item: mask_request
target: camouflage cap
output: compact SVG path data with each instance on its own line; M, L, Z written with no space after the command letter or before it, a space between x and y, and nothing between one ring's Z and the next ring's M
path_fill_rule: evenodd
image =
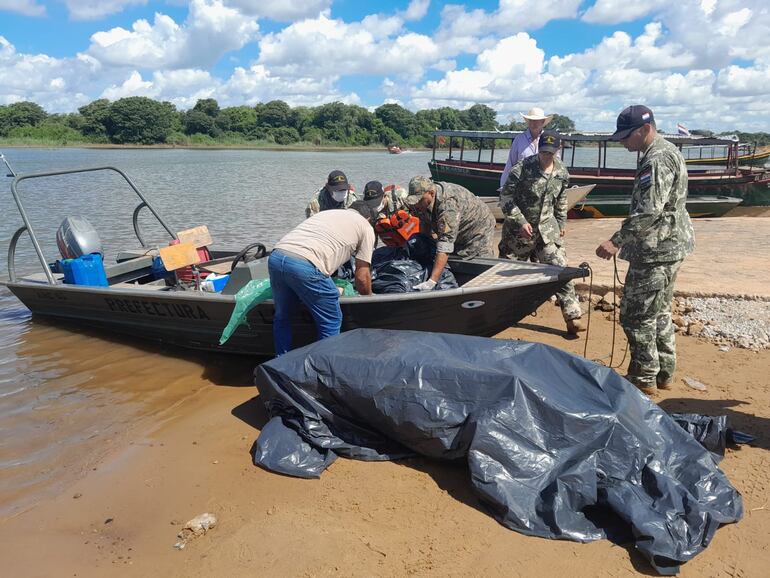
M433 192L436 188L435 183L429 178L422 176L416 176L409 181L409 193L405 200L407 205L413 206L420 202L425 192Z

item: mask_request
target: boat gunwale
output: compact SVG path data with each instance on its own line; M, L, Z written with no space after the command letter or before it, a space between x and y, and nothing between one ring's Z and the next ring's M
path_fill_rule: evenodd
M480 294L561 281L566 278L571 279L586 278L588 271L577 267L564 267L556 274L545 272L558 267L550 265L527 263L522 262L531 272L523 268L513 270L522 272L519 279L506 280L479 287L460 287L428 292L413 292L347 296L340 296L340 304L369 303L383 303L410 300L433 300L463 295L471 296ZM235 295L224 295L220 293L197 291L169 291L162 287L149 290L144 288L87 286L58 283L53 286L46 281L21 276L14 282L0 279L0 284L4 285L12 291L12 287L29 288L37 288L48 291L110 295L130 297L159 297L164 300L179 301L190 300L217 303L236 303ZM507 264L515 262L503 259L478 258L466 262L476 263L486 261L492 261L492 265L502 262ZM540 278L530 278L529 273L541 273ZM274 300L270 299L263 302L272 304Z

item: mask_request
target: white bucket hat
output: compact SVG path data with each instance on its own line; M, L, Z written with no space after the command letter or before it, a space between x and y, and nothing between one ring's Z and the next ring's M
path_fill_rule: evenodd
M548 124L552 119L554 115L545 115L543 109L538 107L533 107L526 113L520 113L523 118L527 120L545 120L545 124Z

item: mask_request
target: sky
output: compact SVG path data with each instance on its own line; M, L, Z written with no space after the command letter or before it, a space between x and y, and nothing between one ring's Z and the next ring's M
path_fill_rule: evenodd
M770 3L766 0L482 0L452 3L433 0L63 0L0 0L0 105L29 99L51 112L72 112L96 99L141 96L173 102L181 111L193 107L198 99L214 97L223 108L280 99L293 106L314 106L337 101L373 109L385 103L397 103L413 111L444 106L464 109L481 102L497 110L499 123L517 120L533 106L572 118L579 130L611 131L620 110L631 104L645 104L653 109L659 128L675 133L676 124L717 131L770 131Z

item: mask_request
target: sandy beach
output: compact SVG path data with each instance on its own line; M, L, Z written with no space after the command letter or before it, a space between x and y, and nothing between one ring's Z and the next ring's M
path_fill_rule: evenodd
M175 379L189 379L191 395L116 434L110 448L61 492L0 523L0 556L6 576L72 576L602 576L654 575L651 567L631 549L604 541L584 544L527 537L504 528L487 515L472 492L465 466L418 459L381 463L337 460L319 480L301 480L276 475L252 466L249 451L267 417L250 378L254 363L242 359L214 369L187 357ZM706 551L682 567L681 576L765 576L770 563L770 512L767 506L770 483L770 348L759 351L721 347L694 335L678 336L679 365L674 388L653 398L667 411L727 414L733 427L757 437L754 445L729 449L721 467L744 496L744 520L720 529ZM681 293L753 295L770 299L766 249L770 235L770 219L697 220L698 249L683 267L678 289ZM547 302L531 317L496 337L539 341L582 356L585 339L567 340L558 308ZM611 286L613 266L592 256L593 247L620 224L613 220L589 226L570 222L568 253L572 263L587 261L594 267L594 286ZM592 311L586 357L619 366L626 343L610 312ZM219 525L181 550L173 548L184 522L206 511L217 515ZM705 392L686 386L684 377L705 383ZM615 328L615 356L609 358Z

